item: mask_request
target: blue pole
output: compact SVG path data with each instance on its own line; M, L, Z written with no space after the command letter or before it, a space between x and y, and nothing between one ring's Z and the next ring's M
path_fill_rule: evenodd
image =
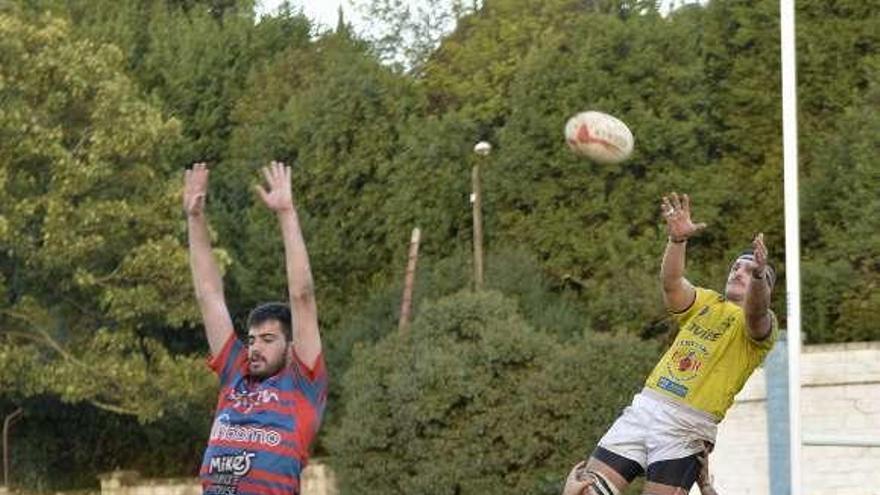
M765 360L765 372L767 396L767 432L769 455L769 467L770 495L791 495L791 469L790 446L788 352L787 332L782 331L776 344Z

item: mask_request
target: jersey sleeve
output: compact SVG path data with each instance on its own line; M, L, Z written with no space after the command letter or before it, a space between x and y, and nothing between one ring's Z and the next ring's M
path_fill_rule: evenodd
M243 351L244 347L234 333L230 333L230 335L219 354L208 357L208 365L220 378L221 386L229 383L236 375L241 373L245 363L246 356Z
M695 287L695 298L693 302L688 308L681 312L670 312L671 315L679 324L689 319L698 313L703 308L712 302L720 298L719 294L711 290L699 287Z
M328 383L326 368L323 352L316 358L313 366L309 367L293 352L294 367L297 384L307 399L311 404L322 412L326 402Z

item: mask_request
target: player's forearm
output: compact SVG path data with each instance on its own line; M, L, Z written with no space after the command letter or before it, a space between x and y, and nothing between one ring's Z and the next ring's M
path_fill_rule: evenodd
M675 242L668 240L666 246L661 264L660 277L662 282L664 291L675 289L679 287L684 279L686 252L686 242Z
M197 299L201 301L208 297L216 296L223 297L223 288L221 275L211 249L210 235L207 224L207 220L203 214L187 216L189 244L189 259Z
M753 278L750 284L744 305L745 315L750 328L757 328L766 326L769 313L770 297L770 290L765 278Z
M291 302L294 306L314 300L314 287L309 260L297 213L293 210L286 210L278 213L278 217L281 227L284 245L288 286Z
M314 286L307 252L299 223L298 217L295 210L284 210L278 213L284 242L286 268L292 315L293 338L294 350L297 355L304 364L309 367L314 367L322 347L317 318L317 308L314 291Z

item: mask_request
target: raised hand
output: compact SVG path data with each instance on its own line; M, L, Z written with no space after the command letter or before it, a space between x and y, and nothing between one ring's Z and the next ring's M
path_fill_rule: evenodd
M183 200L183 206L185 213L189 216L198 216L203 214L207 192L209 171L205 162L199 162L192 165L192 169L185 170Z
M691 218L690 201L687 194L679 195L674 192L667 196L663 196L661 204L661 210L666 221L667 225L667 232L671 240L677 242L681 242L687 239L706 227L706 223L694 223Z
M764 239L763 233L758 233L753 241L753 245L754 261L756 265L753 271L753 275L760 278L765 275L767 267L767 249L764 243L763 237Z
M592 484L592 480L587 473L586 469L587 461L586 460L580 462L572 469L567 477L563 490L563 495L582 495L588 487Z
M266 181L267 189L260 185L255 187L261 199L268 208L277 213L285 211L293 210L293 204L291 186L291 169L280 162L272 161L269 166L263 168L262 172Z

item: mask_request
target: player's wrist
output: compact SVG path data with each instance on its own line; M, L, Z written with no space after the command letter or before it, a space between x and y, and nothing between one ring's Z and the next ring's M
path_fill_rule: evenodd
M687 242L688 238L685 236L680 236L668 235L668 242L675 244L682 244L686 242Z
M274 209L275 213L280 216L287 215L295 215L295 209L292 203L291 204L280 207Z
M183 211L185 218L195 220L204 218L204 211L201 209L195 210L197 209L190 209L184 208Z

